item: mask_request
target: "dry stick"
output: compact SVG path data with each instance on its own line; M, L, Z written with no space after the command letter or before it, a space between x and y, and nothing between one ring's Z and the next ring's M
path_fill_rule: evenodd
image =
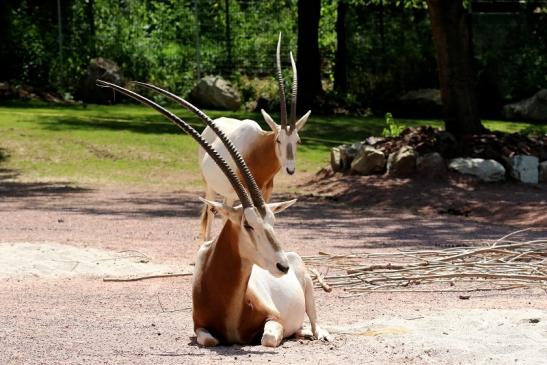
M509 275L499 274L477 273L456 273L452 274L428 275L421 276L407 277L394 277L387 279L397 281L404 280L422 280L427 279L448 278L469 277L491 279L501 278L510 279L521 279L528 280L547 281L547 276L527 275ZM384 281L380 278L376 279L370 281L372 282L379 281Z
M323 253L318 257L307 257L307 262L311 264L322 265L345 271L347 275L330 275L323 278L332 286L343 286L351 292L360 291L375 291L381 288L397 288L411 283L416 284L429 284L448 281L452 282L456 278L464 282L471 282L475 280L486 279L499 285L488 290L494 290L499 289L502 282L510 283L512 288L518 283L519 287L547 287L547 258L547 239L522 242L509 241L506 236L497 241L495 249L492 245L476 248L465 248L421 251L412 250L395 253L369 254L356 254L331 256ZM359 262L366 258L372 260L386 258L408 260L409 257L419 262L364 265ZM400 276L404 273L412 276Z
M310 269L309 269L315 276L317 280L325 292L331 292L332 290L332 288L324 281L322 277L316 269L312 268Z
M412 254L401 252L402 255L408 257L409 257L420 260L425 261L424 264L428 265L429 261L418 256L414 254L414 255Z
M135 277L119 278L111 277L107 277L103 278L103 282L128 282L144 280L151 279L159 278L174 277L179 277L190 276L193 274L191 273L174 273L170 274L164 274L152 275Z
M406 265L394 265L390 263L382 265L380 264L376 265L372 265L354 268L355 269L348 269L347 272L349 274L354 274L360 272L367 271L371 271L379 269L383 269L404 270L408 268L408 266ZM427 265L427 263L426 263L422 264L417 264L423 266Z
M349 292L352 294L342 295L341 294L340 298L346 298L355 297L374 292L379 293L390 292L388 293L399 292L432 293L467 292L492 291L502 291L515 289L527 287L524 285L514 285L516 286L497 288L486 288L458 289L422 289L388 290L365 290L358 292Z
M532 228L524 228L526 229L518 230L516 231L508 234L496 240L491 246L492 247L496 247L496 246L499 242L503 241L507 238L511 236L513 236L519 233L521 233L529 230Z
M506 250L502 250L498 248L493 248L487 247L489 248L484 248L478 249L468 252L466 252L451 256L435 260L435 262L444 261L454 260L459 259L470 256L480 254L492 252L497 253L513 253L513 252Z

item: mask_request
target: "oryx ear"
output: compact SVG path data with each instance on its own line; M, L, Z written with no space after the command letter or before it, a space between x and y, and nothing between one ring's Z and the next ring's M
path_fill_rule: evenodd
M298 200L296 199L295 199L287 201L274 203L269 203L267 204L273 213L278 213L283 211L288 208L292 205Z
M269 126L271 130L277 133L279 131L280 127L279 125L275 123L272 117L263 109L261 109L261 113L262 113L264 119Z
M309 117L311 113L311 110L308 111L308 112L295 123L296 130L299 131L303 128Z
M241 211L241 206L234 207L228 206L220 202L212 201L199 197L198 197L202 202L211 208L212 208L218 212L220 212L224 217L229 218L233 217L235 215L240 211Z

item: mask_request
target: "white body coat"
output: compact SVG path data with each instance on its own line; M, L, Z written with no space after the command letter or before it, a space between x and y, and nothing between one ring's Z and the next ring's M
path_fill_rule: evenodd
M258 136L266 133L255 121L247 119L243 120L222 117L215 120L215 124L223 131L242 156L246 156L250 153L250 149ZM211 191L233 202L237 199L237 196L228 180L214 161L202 148L199 148L199 163L201 168L201 172L207 186L207 190L206 199L213 199L214 195L210 196ZM236 163L229 154L225 146L217 137L213 130L208 127L202 132L202 137L213 146L226 161L233 170L237 171Z
M302 287L301 280L297 276L298 267L294 267L291 263L291 268L287 274L278 278L273 277L269 272L255 265L253 267L250 279L249 278L248 289L254 292L264 306L274 308L279 314L279 320L283 327L283 337L288 337L298 332L302 327L306 315L305 298L304 288ZM286 252L289 261L297 254L292 252Z

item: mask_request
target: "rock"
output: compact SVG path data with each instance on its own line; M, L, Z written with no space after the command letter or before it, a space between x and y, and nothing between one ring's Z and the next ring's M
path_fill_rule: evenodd
M440 90L436 89L420 89L410 91L403 95L399 100L399 107L396 115L399 116L422 117L433 117L437 118L442 117L442 103Z
M119 66L113 61L99 57L90 61L85 78L81 81L75 96L78 99L88 103L105 104L111 104L115 102L119 99L121 94L115 93L110 89L106 88L101 88L96 85L96 80L99 79L119 85L123 84L123 75Z
M533 156L520 155L516 155L512 157L512 169L511 174L513 177L521 182L526 183L537 184L539 181L539 176L538 172L539 166L539 161L537 157Z
M538 181L541 183L547 183L547 161L546 161L539 163L539 174Z
M375 173L379 173L384 171L386 164L386 159L384 154L380 151L370 146L363 145L352 162L351 165L351 170L362 175L369 175Z
M513 169L513 160L510 158L502 154L499 154L495 160L499 162L504 168L506 172L506 178L512 178L511 173Z
M331 166L334 172L345 171L349 171L351 167L351 164L358 152L358 148L362 145L358 142L351 145L342 145L335 147L331 149Z
M539 122L547 122L547 89L542 89L533 96L515 103L505 105L502 112L503 116L508 119L521 119Z
M448 168L463 174L467 174L475 176L483 181L490 182L501 181L505 179L505 169L500 163L494 160L486 160L478 158L455 158L449 162Z
M416 170L419 175L431 178L441 178L446 177L447 169L445 162L442 156L437 152L432 152L418 157L416 164Z
M190 92L189 97L191 101L195 103L201 108L210 108L226 110L238 110L241 105L241 99L239 93L234 89L230 83L219 76L206 76L199 81Z
M342 165L340 149L339 147L333 147L331 150L330 159L331 167L334 173L335 172L339 172L344 170Z
M346 171L350 169L351 168L351 164L358 152L358 150L357 146L361 147L359 143L355 143L351 145L343 145L339 146L340 150L340 155L341 165L344 171Z
M415 151L412 147L408 146L404 146L396 152L390 154L388 158L387 165L387 176L394 177L407 177L411 175L415 172L416 168L416 159L417 155Z
M382 137L372 136L369 137L364 140L366 141L362 141L365 143L372 146L376 145L378 143L385 141L386 138Z

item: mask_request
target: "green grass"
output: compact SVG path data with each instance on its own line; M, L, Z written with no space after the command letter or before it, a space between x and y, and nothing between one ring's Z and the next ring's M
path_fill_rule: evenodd
M137 105L95 106L54 106L42 104L18 104L0 105L0 168L16 175L18 181L61 181L79 184L90 184L136 186L152 186L174 188L192 188L201 184L197 161L197 143L153 110ZM297 170L311 173L328 164L330 147L344 143L351 143L372 135L380 135L385 125L384 118L366 117L312 116L301 135L302 143L297 154ZM532 125L525 123L486 121L485 125L491 129L512 132L524 130L547 133L547 125ZM250 113L209 111L209 115L214 118L224 115L241 119L248 118L261 121L261 115ZM431 125L441 127L443 122L437 120L396 120L407 126ZM171 109L198 129L203 128L197 119L184 110L175 107Z

